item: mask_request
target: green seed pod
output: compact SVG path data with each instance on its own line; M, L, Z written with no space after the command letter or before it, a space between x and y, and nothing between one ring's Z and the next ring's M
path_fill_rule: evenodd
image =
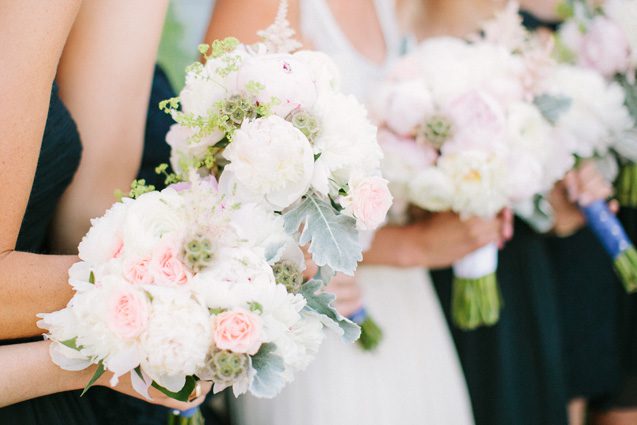
M207 267L212 261L214 257L212 246L212 244L209 239L200 236L196 236L184 245L184 257L187 264L193 272L198 272Z
M279 284L284 285L289 293L298 293L303 283L303 278L302 273L296 265L289 261L281 261L276 263L273 267L276 283Z
M249 361L248 355L245 354L235 353L225 350L218 350L211 353L208 365L213 375L212 380L217 383L225 383L234 381L248 371Z
M448 140L453 136L453 124L448 117L441 115L434 115L426 120L421 127L418 135L437 148L439 148Z
M307 112L302 110L295 110L289 115L288 120L299 130L311 141L315 139L318 134L320 129L319 127L318 120L314 116Z

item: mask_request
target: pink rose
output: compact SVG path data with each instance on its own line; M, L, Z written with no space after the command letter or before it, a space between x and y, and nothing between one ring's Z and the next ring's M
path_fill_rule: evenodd
M388 211L392 204L393 199L388 187L388 182L384 179L380 177L369 177L358 181L350 182L349 194L344 201L346 208L346 212L352 215L357 221L357 227L361 230L373 230L379 227L385 220Z
M222 313L216 316L213 323L213 338L214 342L219 349L231 351L237 353L243 353L253 355L257 353L261 345L262 323L261 317L247 310L234 310Z
M179 259L179 254L181 250L181 245L170 242L165 242L157 246L154 252L149 267L150 272L154 279L154 283L161 285L184 285L188 283L192 277L191 273L183 262Z
M136 261L126 267L125 276L130 283L135 284L150 284L154 283L154 279L150 271L150 259L141 259L143 260Z
M630 67L630 47L626 36L620 27L611 20L601 16L597 16L592 22L580 45L579 60L582 65L595 69L606 77L611 77L615 74L624 72Z
M149 313L148 308L148 301L143 293L131 288L122 287L118 289L113 293L108 306L107 325L115 334L124 339L131 339L140 335L147 325Z

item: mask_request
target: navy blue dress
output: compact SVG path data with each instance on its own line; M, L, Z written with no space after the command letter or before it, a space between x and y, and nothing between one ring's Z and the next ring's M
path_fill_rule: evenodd
M462 331L454 326L451 319L451 270L432 271L431 275L452 333L465 375L477 425L559 425L567 423L567 396L563 372L561 339L555 290L555 284L544 239L520 221L516 221L514 238L500 251L497 275L502 294L503 306L499 322L491 327L483 327L473 331Z
M55 84L52 90L48 116L33 184L17 242L17 250L44 254L48 253L47 236L53 217L56 204L71 181L80 161L82 147L76 126L68 111L58 96L57 88ZM65 392L29 400L0 409L0 424L49 425L94 425L96 421L88 400L79 397L79 392Z

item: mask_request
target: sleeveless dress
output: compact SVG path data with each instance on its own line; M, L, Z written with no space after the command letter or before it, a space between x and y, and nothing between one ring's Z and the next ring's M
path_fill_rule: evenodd
M561 340L554 280L544 239L520 221L516 221L514 237L500 253L497 274L503 301L503 306L499 322L491 327L483 327L473 331L462 331L450 325L465 373L473 405L476 425L556 425L567 424L567 400L563 372ZM449 322L451 324L451 270L432 271L432 276Z
M57 86L53 85L48 115L36 171L28 203L15 250L44 254L48 253L47 242L48 230L52 220L56 204L70 183L79 164L82 147L77 129L72 118L58 96ZM29 400L0 409L0 424L41 425L92 425L96 423L91 407L87 400L79 397L79 392L75 391L56 394Z
M390 424L413 425L429 424L468 425L473 422L466 386L447 326L427 272L421 268L400 268L360 266L355 278L362 287L367 310L384 331L384 338L377 350L371 353L362 351L357 345L344 343L337 336L329 335L324 342L315 361L273 400L260 400L250 396L242 396L234 404L235 423L245 425L386 425ZM382 78L387 68L401 53L402 38L397 28L392 1L375 0L375 5L384 35L388 52L386 62L380 66L371 62L356 51L339 28L324 0L300 0L302 34L313 42L315 48L332 56L343 73L343 87L363 100L372 94L372 84Z

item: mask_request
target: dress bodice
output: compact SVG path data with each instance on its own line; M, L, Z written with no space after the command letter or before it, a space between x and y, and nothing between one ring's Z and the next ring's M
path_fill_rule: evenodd
M300 27L305 38L312 42L314 48L331 56L341 71L343 90L347 93L357 96L360 100L365 101L369 98L372 85L382 79L389 66L400 56L404 49L404 40L401 34L395 12L393 0L374 0L375 9L384 36L386 48L386 57L382 64L375 63L360 53L351 43L337 22L325 0L300 0Z
M82 147L76 125L69 112L62 102L58 95L58 89L55 83L52 89L48 115L35 175L23 221L21 226L16 249L20 251L43 253L47 251L47 235L55 210L56 204L71 181L79 165Z

